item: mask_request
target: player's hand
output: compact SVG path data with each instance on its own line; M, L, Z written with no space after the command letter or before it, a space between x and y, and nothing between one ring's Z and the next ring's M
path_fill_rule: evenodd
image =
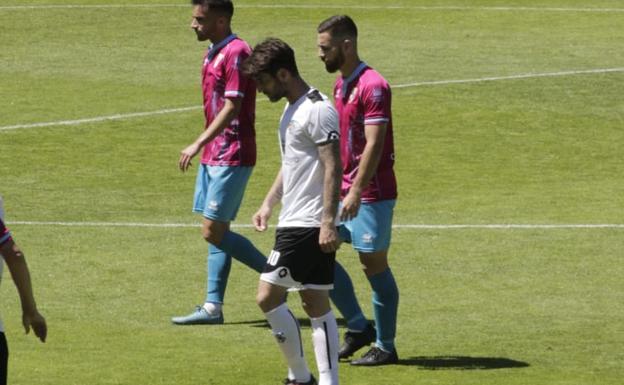
M194 156L199 152L200 148L197 144L193 143L181 151L179 161L179 167L182 172L185 172L191 165L191 161Z
M258 211L253 215L252 221L256 231L263 232L268 228L268 221L272 213L272 209L266 205L262 205Z
M335 251L339 248L340 244L340 240L338 234L336 226L332 223L327 225L323 224L320 228L319 243L321 250L325 253L330 253Z
M35 335L43 342L45 342L47 335L47 325L44 317L36 310L30 313L23 313L22 320L23 324L26 334L28 334L32 326Z
M341 221L347 221L352 219L356 217L359 211L361 203L361 194L351 189L347 195L342 202L342 209L340 215Z

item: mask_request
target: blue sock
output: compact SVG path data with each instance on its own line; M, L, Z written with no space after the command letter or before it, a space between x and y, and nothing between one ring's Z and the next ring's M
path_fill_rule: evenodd
M231 258L224 251L209 243L209 252L207 260L207 290L205 302L223 303L226 288L231 266Z
M330 291L330 298L347 323L348 329L354 331L363 331L366 327L368 322L363 314L356 297L351 279L342 266L337 261L335 264L334 289Z
M384 271L368 278L372 288L373 293L372 300L374 310L377 332L377 339L376 343L379 348L388 351L392 351L395 347L394 343L396 332L396 326L399 297L399 291L390 268Z
M256 271L256 272L261 273L266 263L266 257L245 237L237 233L228 230L224 235L219 247L229 255Z

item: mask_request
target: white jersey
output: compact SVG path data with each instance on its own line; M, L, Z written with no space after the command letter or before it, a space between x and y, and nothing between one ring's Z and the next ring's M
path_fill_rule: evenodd
M279 218L278 227L320 227L323 209L324 181L324 167L320 160L318 146L333 141L339 141L338 115L329 98L312 88L293 104L287 104L280 120L279 136L282 159L282 171L283 185L282 206Z

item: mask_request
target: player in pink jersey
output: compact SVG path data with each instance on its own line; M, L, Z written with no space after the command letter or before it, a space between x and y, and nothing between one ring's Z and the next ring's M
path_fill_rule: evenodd
M192 0L193 16L191 27L195 32L199 41L211 40L212 44L204 57L202 72L203 105L206 122L205 128L193 143L181 151L178 167L184 172L189 168L192 159L203 150L196 180L193 211L203 215L202 235L209 244L209 252L207 260L207 292L203 306L199 306L189 315L172 318L172 323L180 325L205 324L223 324L222 306L231 265L231 256L258 272L262 272L266 259L247 238L230 230L230 222L235 219L256 159L255 128L255 83L242 74L239 66L252 53L248 44L232 33L231 24L234 8L231 0Z
M2 199L0 196L0 257L0 282L2 277L3 263L5 260L19 294L23 312L22 322L27 334L32 326L32 328L36 336L44 343L47 335L47 327L45 319L38 311L33 294L29 270L23 253L13 240L9 231L3 222L4 218L2 203ZM3 326L1 319L0 322L0 385L6 385L7 380L8 348Z
M340 354L341 358L347 358L357 350L375 340L375 345L359 359L351 361L352 365L370 366L398 363L398 357L395 347L396 324L399 295L398 288L388 262L388 251L390 243L393 210L397 196L396 180L393 169L394 159L391 106L391 90L385 79L377 72L360 60L357 48L357 27L350 17L337 14L320 23L317 32L319 55L329 73L340 71L334 90L336 108L339 114L341 157L343 165L343 177L341 197L341 237L352 244L358 253L373 292L372 300L377 333L371 333L372 327L363 316L354 296L349 295L352 291L341 289L341 285L352 286L347 274L336 273L334 293L331 300L342 310L351 307L353 314L344 314L349 327Z

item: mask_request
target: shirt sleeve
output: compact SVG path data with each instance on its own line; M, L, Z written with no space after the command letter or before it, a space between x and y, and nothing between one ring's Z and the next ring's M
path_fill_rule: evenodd
M226 66L225 71L226 79L224 96L227 98L241 98L245 96L245 91L247 88L248 78L242 74L240 67L242 63L249 55L249 53L242 50L236 50L229 55L225 64Z
M389 122L390 118L391 100L391 94L389 85L385 82L376 82L365 88L362 93L362 100L364 107L364 121L365 125L380 125Z
M316 144L321 145L333 141L339 140L339 136L338 115L336 110L329 101L315 103L312 112L308 126L308 133L312 139Z

